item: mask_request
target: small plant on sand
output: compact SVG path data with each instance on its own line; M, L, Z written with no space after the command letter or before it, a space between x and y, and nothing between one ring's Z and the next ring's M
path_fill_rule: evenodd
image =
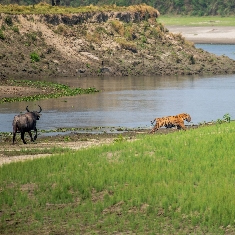
M35 41L37 40L37 34L35 33L27 33L26 35L29 40L34 42Z
M12 29L14 32L19 34L19 30L18 26L13 26Z
M34 62L39 62L40 61L40 57L36 52L32 52L30 55L31 61Z

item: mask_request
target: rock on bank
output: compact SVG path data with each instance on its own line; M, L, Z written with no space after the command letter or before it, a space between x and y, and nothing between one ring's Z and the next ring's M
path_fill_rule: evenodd
M114 10L102 11L98 10L89 12L78 13L54 14L14 14L0 13L0 20L1 29L0 34L0 78L17 77L27 78L35 76L93 76L106 75L117 76L140 75L203 74L212 74L235 73L235 62L227 57L223 56L219 57L194 47L193 43L185 40L181 34L174 34L168 31L162 24L157 21L159 14L157 10L151 7L144 5L132 6L121 11Z

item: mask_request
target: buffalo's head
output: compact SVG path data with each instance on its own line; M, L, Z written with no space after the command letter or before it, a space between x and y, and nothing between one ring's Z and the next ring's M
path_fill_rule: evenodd
M39 111L29 111L28 106L26 107L26 111L30 113L33 113L36 118L36 120L39 120L41 115L42 114L40 114L42 110L41 106L38 105L40 109Z

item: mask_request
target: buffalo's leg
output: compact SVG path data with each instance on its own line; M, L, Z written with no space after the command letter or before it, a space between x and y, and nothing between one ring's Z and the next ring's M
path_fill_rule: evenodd
M35 131L34 129L35 133L34 140L38 139L37 138L37 129L35 127Z
M31 131L28 132L32 142L34 142L34 139L33 139Z
M16 131L13 131L13 144L14 144L16 136Z
M21 133L21 138L24 144L27 144L24 138L24 134L26 133L22 132Z

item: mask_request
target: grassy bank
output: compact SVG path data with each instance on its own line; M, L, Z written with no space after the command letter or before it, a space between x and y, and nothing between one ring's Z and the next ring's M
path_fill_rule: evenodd
M67 152L46 158L4 165L0 169L0 203L1 213L0 234L105 234L123 233L148 234L230 234L235 232L234 227L235 207L234 198L235 190L234 185L235 159L234 140L235 122L231 122L184 131L176 132L166 135L141 135L137 141L128 142L121 138L112 144L84 150Z
M200 17L190 16L185 16L161 15L158 19L158 21L167 26L235 26L235 24L234 17L230 17L212 16L204 16Z

